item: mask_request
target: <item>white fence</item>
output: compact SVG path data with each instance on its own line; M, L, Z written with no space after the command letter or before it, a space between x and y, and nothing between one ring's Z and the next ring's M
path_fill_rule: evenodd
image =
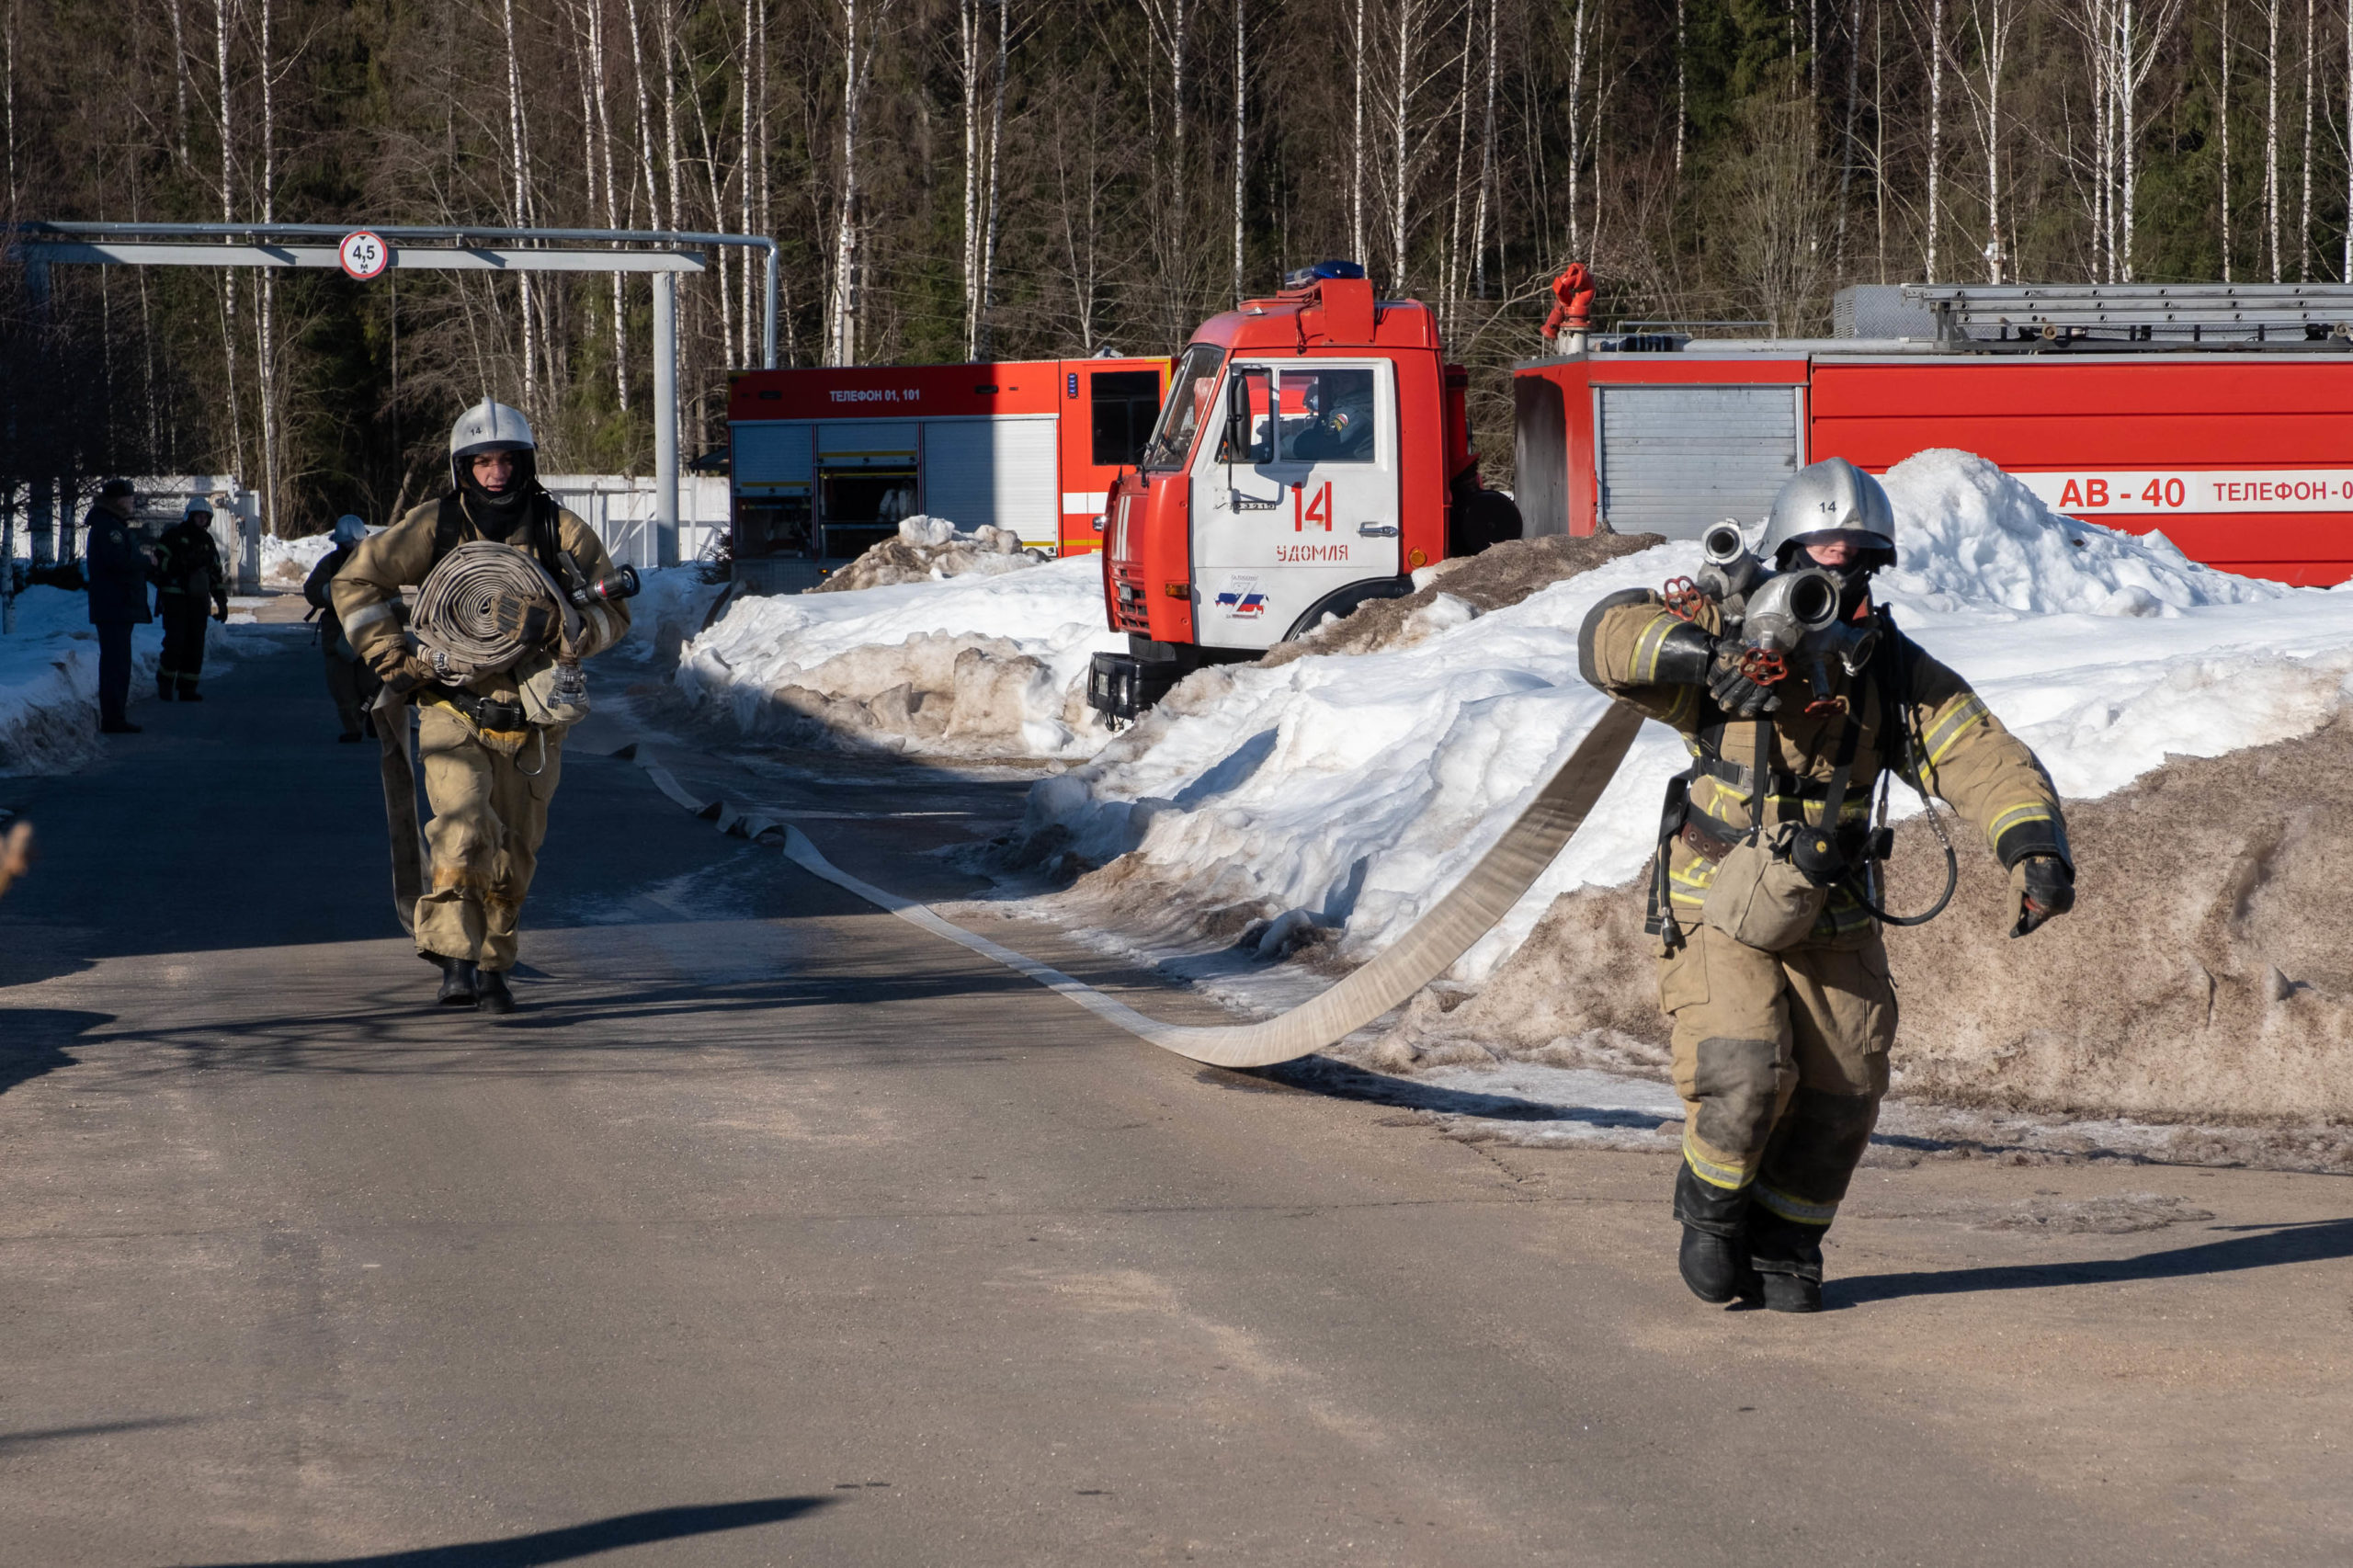
M654 480L615 475L541 474L540 483L596 532L616 563L648 569L658 562L654 532ZM729 482L725 477L682 476L678 483L678 552L681 562L689 562L706 555L729 532L732 505Z

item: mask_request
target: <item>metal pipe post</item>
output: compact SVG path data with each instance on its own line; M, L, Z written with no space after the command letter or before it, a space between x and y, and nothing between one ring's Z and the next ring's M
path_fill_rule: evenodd
M780 264L779 249L774 241L770 239L765 250L766 305L764 329L763 369L776 369L778 362L778 320L780 287Z
M654 392L655 438L655 564L665 568L678 564L678 418L676 372L676 274L661 272L653 278Z

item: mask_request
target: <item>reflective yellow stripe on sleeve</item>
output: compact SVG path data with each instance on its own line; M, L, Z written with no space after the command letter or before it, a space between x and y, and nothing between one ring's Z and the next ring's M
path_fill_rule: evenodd
M1646 626L1638 637L1631 663L1632 680L1636 685L1655 683L1658 656L1665 636L1680 622L1671 616L1661 614Z
M1988 711L1981 701L1972 694L1964 697L1931 725L1924 738L1931 767L1938 765L1972 722L1988 717Z
M2039 821L2047 822L2055 820L2055 814L2050 806L2041 802L2028 802L2007 807L1995 816L1987 831L1988 838L1996 842L2010 828L2023 824Z

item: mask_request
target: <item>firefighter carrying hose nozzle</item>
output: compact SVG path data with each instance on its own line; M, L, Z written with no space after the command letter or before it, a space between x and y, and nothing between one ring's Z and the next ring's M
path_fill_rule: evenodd
M1784 1312L1819 1310L1824 1236L1867 1145L1887 1083L1898 1010L1880 926L1919 923L1938 914L1888 915L1880 870L1893 841L1885 826L1889 778L1941 799L1983 832L2009 874L2014 937L2072 908L2074 870L2057 794L2044 768L1960 677L1911 642L1870 596L1871 574L1897 561L1892 506L1877 480L1835 457L1802 469L1779 492L1756 554L1730 522L1710 529L1699 577L1609 596L1589 612L1580 640L1582 675L1598 688L1681 732L1693 761L1668 785L1646 928L1658 937L1661 1005L1672 1021L1673 1077L1688 1115L1674 1196L1683 1279L1704 1301L1748 1300ZM1949 900L1955 863L1933 805L1928 821L1944 844Z
M372 715L382 749L388 818L392 830L396 905L422 956L443 971L438 1001L495 1014L515 1009L506 976L517 960L518 915L532 880L569 727L589 710L581 661L620 641L630 622L622 599L637 588L633 572L615 568L597 535L539 484L531 428L516 409L487 400L460 417L450 436L451 491L356 545L330 587L334 612L348 642L384 683ZM432 815L419 840L406 710L417 709L416 752ZM404 609L403 588L418 589L414 610Z

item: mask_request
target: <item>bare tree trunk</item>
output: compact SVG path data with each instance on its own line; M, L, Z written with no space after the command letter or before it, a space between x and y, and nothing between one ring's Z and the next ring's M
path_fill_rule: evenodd
M725 211L722 182L717 171L715 148L702 93L697 92L690 95L705 174L705 189L710 204L713 231L724 231ZM733 247L721 247L722 264L715 290L720 312L720 338L722 353L733 356L739 350L734 312L723 264L725 250Z
M528 228L532 222L528 137L522 98L520 64L515 28L513 0L501 0L509 105L510 157L512 161L514 224ZM537 381L536 335L534 329L533 275L526 270L517 276L521 323L522 374L521 403L528 416L538 417L540 413Z
M2265 203L2268 267L2270 282L2281 281L2279 108L2279 29L2280 0L2268 0L2266 70L2267 83Z
M1677 99L1673 166L1678 176L1683 169L1686 147L1688 120L1688 62L1687 0L1677 0L1675 17L1677 75Z
M1579 209L1582 168L1585 152L1583 138L1583 97L1588 35L1587 21L1589 0L1578 0L1573 16L1567 126L1568 238L1570 259L1584 259L1581 221Z
M2000 165L2002 140L2001 93L2009 43L2020 13L2020 0L1972 0L1970 17L1983 84L1962 72L1961 81L1970 97L1985 158L1987 242L1984 253L1990 284L2000 285L2004 280Z
M1393 157L1390 208L1393 288L1401 294L1405 291L1408 267L1408 211L1410 194L1409 113L1414 52L1414 7L1409 0L1394 0L1396 24L1393 35L1394 68L1392 99Z
M2222 279L2226 284L2233 281L2234 234L2231 195L2230 89L2234 64L2230 36L2231 0L2220 0L2220 78L2219 82L2220 177Z
M863 104L871 70L877 32L891 0L866 0L867 22L860 27L860 0L836 0L843 20L842 189L835 236L828 305L827 364L840 366L855 364L858 352L858 324L860 314L859 185L858 142Z
M1451 193L1450 214L1440 294L1440 318L1445 337L1450 340L1455 335L1461 315L1456 302L1461 293L1465 265L1461 250L1465 200L1465 176L1468 165L1468 135L1470 99L1470 65L1477 23L1476 0L1472 2L1464 17L1463 41L1458 62L1458 80L1455 105L1458 136Z
M1238 302L1244 296L1245 220L1247 73L1245 0L1233 0L1234 40L1233 69L1233 181L1232 297Z
M1009 0L997 0L998 43L990 138L987 152L988 171L985 190L985 210L979 296L980 349L983 356L994 352L990 340L991 314L994 303L994 270L1000 220L1000 189L999 174L1009 61Z
M963 109L963 290L965 312L964 351L968 360L977 360L980 323L979 288L981 144L979 123L979 100L983 0L959 0L959 62Z
M2346 31L2346 144L2348 151L2347 176L2347 221L2341 260L2341 280L2353 285L2353 15L2348 15Z
M676 0L655 0L659 7L659 46L661 53L661 81L664 107L668 228L674 232L684 229L680 196L682 153L677 108Z
M1930 128L1927 175L1926 258L1926 281L1933 283L1938 279L1938 243L1940 213L1939 199L1944 63L1944 0L1933 0L1929 45L1931 59Z
M606 77L607 46L603 28L605 0L587 0L588 51L591 62L590 89L597 127L596 157L601 162L605 227L617 230L623 227L620 208L611 119ZM630 376L628 371L625 275L618 271L609 275L613 367L618 408L625 415L629 408Z
M1351 32L1352 95L1353 130L1351 141L1351 236L1354 257L1361 260L1369 255L1365 217L1365 156L1366 138L1365 113L1368 72L1366 0L1355 0Z
M1834 274L1842 284L1847 277L1847 238L1852 178L1859 154L1856 128L1859 98L1861 44L1860 28L1863 0L1853 0L1848 28L1849 57L1846 94L1846 109L1834 255ZM1677 138L1677 167L1679 171L1683 130L1678 117ZM1680 4L1678 0L1678 47L1680 39Z
M171 14L176 97L174 123L177 161L184 170L191 168L188 101L189 85L182 0L171 0Z
M235 0L215 0L219 127L221 148L221 216L223 223L233 222L233 155L232 85L229 64L230 8ZM243 473L244 458L237 360L237 274L234 268L222 269L225 383L232 426L231 437L232 469Z
M2303 118L2301 165L2301 213L2297 248L2297 273L2299 282L2311 281L2313 199L2312 175L2314 132L2316 0L2307 0L2303 40Z
M257 360L260 397L260 431L263 453L262 498L264 528L272 535L280 535L278 506L280 481L276 347L274 339L274 273L262 268L258 284ZM271 0L258 0L258 39L262 151L261 220L264 224L274 222L274 69L271 54Z
M646 193L648 226L659 226L661 210L660 189L656 182L653 151L653 129L649 96L644 69L636 0L622 0L627 25L636 93L637 140L642 178Z
M1473 291L1476 298L1485 300L1487 285L1484 245L1495 166L1495 107L1499 61L1499 0L1488 0L1485 85L1477 194L1472 246Z

